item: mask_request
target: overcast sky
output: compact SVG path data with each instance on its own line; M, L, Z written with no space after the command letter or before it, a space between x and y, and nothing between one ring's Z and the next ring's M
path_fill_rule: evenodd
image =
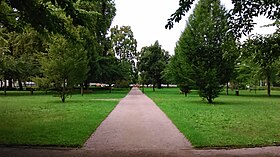
M167 22L167 20L170 16L178 7L179 0L115 0L117 12L112 24L112 27L116 25L122 26L127 25L131 26L134 36L138 43L137 51L138 50L140 51L143 46L149 46L158 40L162 48L170 52L170 54L174 54L174 47L186 25L186 21L190 13L181 20L180 23L175 23L174 28L170 30L165 29L165 25ZM262 34L273 33L275 29L271 28L259 28L261 26L272 22L263 17L256 19L257 24L255 32ZM229 9L232 7L231 0L221 0L221 3L225 5Z

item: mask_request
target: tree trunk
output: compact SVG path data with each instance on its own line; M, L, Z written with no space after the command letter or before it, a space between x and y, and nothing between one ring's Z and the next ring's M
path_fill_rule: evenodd
M270 98L271 95L271 87L270 76L268 76L267 79L267 93Z
M185 98L187 96L187 92L184 92Z
M153 92L155 92L155 84L153 84Z
M80 90L82 97L84 94L84 86L82 82L80 85Z
M0 87L1 89L3 85L2 84L2 80L0 80Z
M161 89L161 84L160 80L157 84L157 88L160 89Z
M213 102L212 98L207 98L208 103L210 104L214 103Z
M30 94L33 95L34 93L34 92L33 88L30 88Z
M110 82L109 87L109 93L112 93L112 84Z
M21 80L18 80L19 86L19 90L22 91L23 91L23 86Z
M65 91L66 83L64 78L63 84L62 93L61 92L61 97L63 104L65 101Z
M86 82L83 84L85 85L85 89L88 90L89 88L89 84L90 83Z
M227 81L226 94L227 95L229 95L229 83Z
M65 103L65 95L66 94L62 93L62 102Z
M256 95L257 87L256 85L254 90L255 92Z
M237 83L236 90L236 96L239 96L239 83Z
M144 90L145 86L146 85L142 84L142 91L144 94Z
M8 89L10 89L11 91L12 87L12 81L13 83L12 78L9 78L8 80L9 86L8 84Z
M4 81L4 95L7 95L7 82L5 78Z

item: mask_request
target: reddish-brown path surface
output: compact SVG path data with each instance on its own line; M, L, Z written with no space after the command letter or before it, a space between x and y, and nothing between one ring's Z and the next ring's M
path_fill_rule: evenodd
M219 156L223 157L230 156L260 156L280 156L280 147L251 148L224 150L226 149L216 150L197 150L192 148L190 144L174 125L166 115L156 106L154 102L145 95L137 88L133 88L126 97L122 99L116 107L106 119L102 123L88 140L82 148L78 149L59 148L9 147L0 147L0 157L28 157L32 156L41 157L92 157L131 157L170 157L215 156Z

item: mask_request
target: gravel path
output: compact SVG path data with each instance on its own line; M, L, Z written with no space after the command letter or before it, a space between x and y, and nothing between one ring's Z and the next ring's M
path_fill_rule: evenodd
M95 157L152 157L169 157L216 156L224 157L231 156L271 156L280 157L280 147L249 148L225 150L226 149L216 150L196 150L192 148L190 144L174 125L166 115L156 106L154 102L145 95L137 88L133 88L126 97L122 99L116 107L106 119L102 123L81 149L54 148L24 147L0 147L0 157L29 157L33 156L40 157L86 157L90 156Z

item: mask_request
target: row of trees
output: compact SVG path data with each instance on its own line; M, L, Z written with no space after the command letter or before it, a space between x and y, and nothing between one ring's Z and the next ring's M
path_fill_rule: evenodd
M6 94L6 89L11 89L13 83L18 82L20 89L23 89L24 82L31 81L35 81L39 88L44 89L52 88L58 90L62 103L75 86L80 85L82 89L87 88L90 82L98 82L112 84L124 79L127 82L135 82L137 75L136 64L138 54L136 50L137 44L130 26L114 27L109 31L111 24L116 12L115 5L113 0L100 0L94 1L82 0L74 1L70 0L60 1L43 1L39 0L23 1L9 1L1 0L0 7L0 81L2 86ZM6 79L9 82L7 87Z
M280 62L279 58L280 54L279 37L279 32L267 36L257 35L250 38L243 44L236 42L238 37L231 27L231 14L227 12L223 6L222 7L219 0L200 0L196 6L193 13L189 18L186 27L177 44L175 50L175 55L171 58L170 62L165 70L165 75L169 78L171 82L178 84L182 91L186 93L192 89L198 89L200 96L206 99L210 104L216 98L224 87L224 85L227 85L227 94L228 92L228 83L231 82L231 85L237 88L239 84L254 86L261 80L265 80L267 84L268 94L270 97L271 82L276 80L278 74L279 77L279 69L277 66ZM174 14L173 17L178 16Z
M36 0L24 1L20 0L10 1L1 0L0 7L0 82L6 92L6 79L11 89L12 82L17 81L21 90L25 81L35 81L40 88L56 88L59 92L63 103L68 93L76 85L87 88L90 82L102 82L110 85L119 80L124 80L128 83L136 83L140 80L141 84L153 84L153 88L160 88L162 83L177 83L186 94L192 87L200 90L199 94L211 103L218 95L225 85L230 82L237 87L241 85L256 85L260 79L267 81L269 96L271 82L275 81L277 77L279 61L279 31L272 35L266 36L257 35L252 37L243 44L236 42L241 33L248 33L253 27L252 18L264 13L270 19L279 19L279 5L278 1L263 2L259 1L233 1L234 7L229 13L220 4L220 0L200 0L193 13L189 18L186 29L182 34L175 48L175 55L170 58L168 52L162 49L158 42L150 46L142 48L141 52L137 52L137 43L129 26L114 27L109 30L116 11L114 0L98 0L94 1L84 0L75 1L71 0L60 1L56 0ZM185 13L191 7L193 0L180 0L180 7L170 18L165 28L173 28L173 21L178 22ZM276 21L274 25L280 24Z

